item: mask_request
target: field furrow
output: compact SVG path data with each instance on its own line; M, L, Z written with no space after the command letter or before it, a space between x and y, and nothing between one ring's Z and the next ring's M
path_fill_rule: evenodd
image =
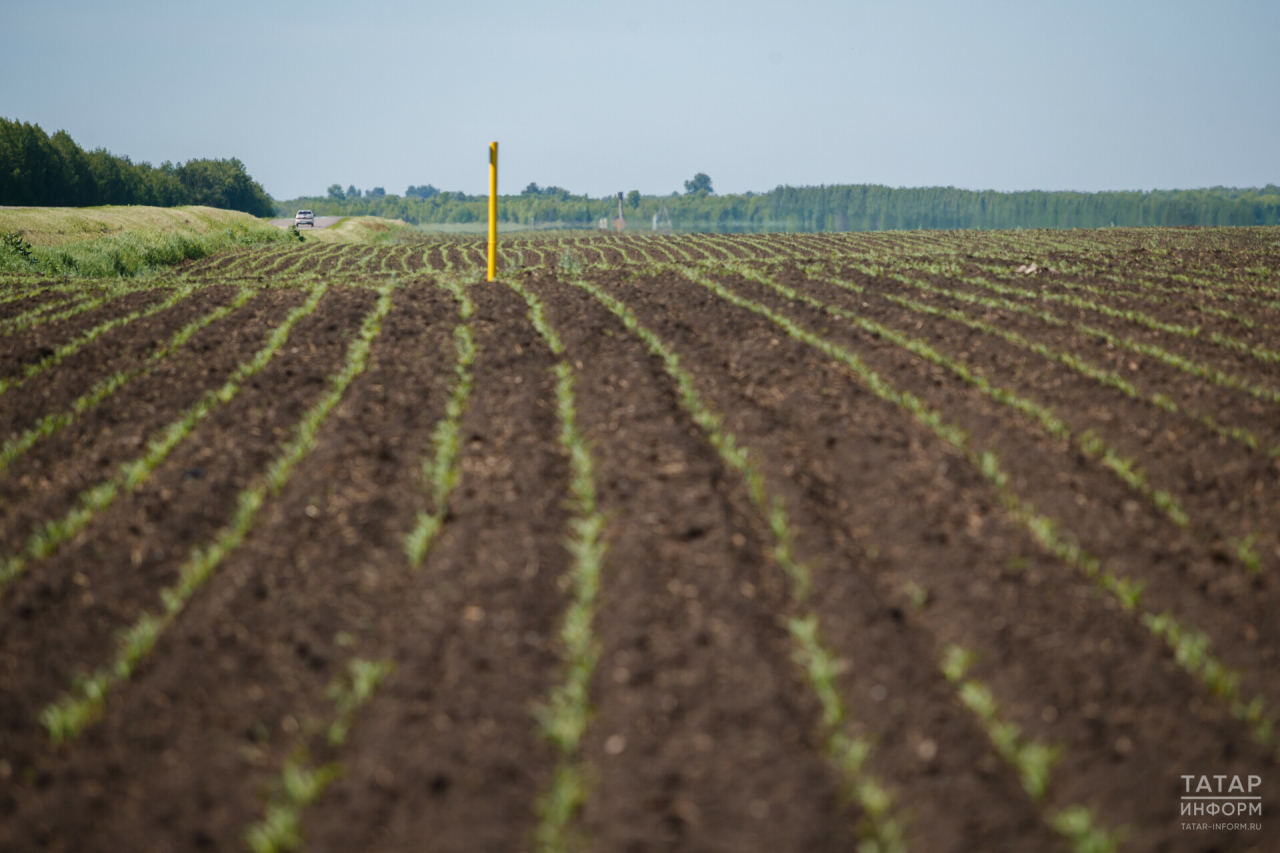
M756 233L756 209L714 233L655 232L638 212L626 232L546 223L498 239L498 281L485 282L488 242L474 225L381 228L371 220L125 278L0 274L0 849L28 851L493 851L656 850L1058 853L1261 853L1280 798L1270 780L1280 743L1280 228L836 232ZM1248 783L1252 797L1219 814L1263 829L1188 828L1187 773Z
M386 657L397 662L397 671L361 713L347 741L347 771L304 816L303 827L311 850L347 851L369 841L381 851L421 850L426 838L433 849L520 849L535 825L535 798L550 781L556 757L531 712L559 676L555 635L569 596L554 583L570 565L564 545L568 467L557 445L554 357L527 321L525 302L501 283L468 287L474 304L475 384L460 422L460 476L437 541L415 573L401 556L393 569L415 578L414 624L398 636ZM430 460L433 446L424 440L417 450Z
M144 751L132 784L148 796L131 798L124 786L108 786L118 819L100 829L95 850L129 849L157 831L175 840L203 836L228 849L243 849L246 830L263 816L262 797L277 805L278 774L293 765L323 767L340 756L347 731L360 726L360 706L386 675L397 643L428 617L422 610L399 608L409 597L418 602L431 588L407 568L396 543L413 521L414 503L387 500L385 485L416 489L419 459L433 423L444 411L452 299L427 282L399 289L369 354L369 365L315 436L315 449L298 463L287 485L262 510L260 523L210 580L131 684L109 706L102 722L55 771L105 782L113 771L111 753L98 747L105 732ZM181 737L181 763L145 748L158 729ZM192 672L206 675L215 689L194 695L181 687ZM24 819L38 821L46 804L34 801L23 810ZM156 712L153 696L168 696L162 712ZM76 837L76 821L63 823L68 837ZM280 541L306 543L282 551ZM335 586L348 592L340 599L330 595ZM217 771L188 774L192 765ZM274 651L263 656L258 642Z
M1125 691L1100 702L1064 685L1038 687L1043 704L1021 698L1031 687L1019 683L1011 692L1027 715L1020 719L1026 732L1043 732L1045 720L1034 721L1037 709L1060 705L1070 696L1076 712L1069 718L1086 753L1078 758L1081 767L1094 766L1092 779L1066 783L1073 795L1051 801L1060 809L1086 801L1099 813L1103 825L1116 827L1133 821L1142 811L1140 802L1129 802L1130 814L1116 809L1117 803L1084 795L1116 773L1113 766L1100 766L1096 760L1097 739L1094 732L1099 714L1092 709L1118 705L1132 709L1115 717L1115 739L1129 738L1122 751L1134 744L1133 729L1124 726L1135 703L1143 707L1141 714L1158 716L1163 725L1177 725L1182 729L1199 729L1190 757L1222 736L1224 724L1234 730L1233 742L1259 762L1269 753L1252 743L1248 726L1229 720L1229 708L1220 705L1209 726L1179 709L1209 701L1191 673L1182 676L1176 689L1158 662L1167 656L1162 638L1153 634L1111 601L1100 600L1089 591L1093 583L1084 573L1076 577L1055 570L1053 557L1043 552L1020 517L1001 518L1002 497L982 487L982 480L963 472L967 460L950 456L945 445L935 463L919 462L923 478L935 489L948 478L965 474L959 485L960 502L932 499L954 515L936 534L917 541L934 544L936 555L926 561L911 555L916 538L877 540L879 531L918 529L900 498L905 490L900 482L887 487L864 481L834 502L836 517L862 513L869 494L885 495L885 510L904 513L896 523L868 523L845 529L846 534L860 538L866 550L862 560L882 561L903 567L883 583L895 598L893 608L909 620L914 611L935 616L945 625L960 619L961 605L933 609L928 600L943 579L971 597L969 627L990 637L985 647L996 649L1002 678L1068 671L1078 673L1068 682L1097 689L1089 675L1097 666L1079 653L1083 643L1100 650L1115 649L1122 637L1126 655L1139 653L1147 668L1142 684L1127 676L1108 689ZM755 418L762 441L771 436L787 436L795 449L774 463L787 475L796 476L811 490L817 488L813 476L820 472L833 479L846 470L864 470L849 464L821 466L806 461L823 455L817 447L830 441L802 441L803 436L778 421L787 413L805 409L787 398L799 376L813 377L814 398L842 397L832 380L824 381L811 359L786 358L777 332L764 325L759 332L747 334L755 324L742 315L713 321L716 312L709 307L691 318L689 307L700 304L696 296L668 286L661 289L667 299L668 323L685 340L710 336L713 329L722 328L728 351L706 355L707 365L728 365L735 373L736 393L716 398L727 411L729 425L739 424L725 400L736 399L735 407L753 400L766 411L744 418L739 433L750 444L746 426ZM1013 663L1009 640L1055 634L1072 639L1046 644L1046 654L1065 659L1049 667ZM957 550L968 539L974 549L976 574L987 579L975 590L974 573L956 571ZM1149 742L1143 760L1161 764L1167 747L1161 738ZM1029 616L1037 606L1047 611L1037 628L1016 630L1021 616ZM896 439L913 458L922 452L925 440ZM995 542L1012 545L1003 558L999 552L983 558ZM886 451L883 439L878 446L865 447L864 451L882 457ZM882 667L873 673L878 680L903 667ZM992 619L991 607L1003 604L1006 614L1001 620ZM656 281L633 286L637 294L653 291ZM935 565L933 578L915 573L924 565ZM753 342L757 357L746 360L747 340ZM1088 627L1094 640L1090 641L1072 635ZM785 370L763 368L779 362L795 366ZM1067 585L1060 591L1042 589L1046 583ZM1184 699L1170 701L1167 693L1175 688ZM990 584L1013 587L1010 591L997 593ZM816 575L815 590L822 589L824 573ZM1018 657L1028 653L1021 643L1015 645ZM1152 768L1135 767L1135 779ZM1168 838L1176 838L1174 826L1163 830ZM818 546L819 553L830 555L832 548ZM1152 814L1146 811L1144 822L1151 826ZM866 407L849 405L847 410L858 411ZM894 471L914 467L899 463ZM802 532L796 542L810 541ZM901 695L916 696L919 691L908 691ZM1172 773L1176 763L1161 772ZM1140 702L1134 696L1145 692Z
M325 295L318 310L300 312L296 326L269 342L214 394L190 407L179 419L152 438L143 455L122 467L118 475L84 492L73 509L42 536L54 549L35 540L26 547L26 575L6 592L0 638L10 655L4 659L3 741L5 752L24 762L35 759L46 739L32 736L42 709L116 659L116 647L101 640L136 623L144 613L164 612L159 592L175 584L192 548L213 540L235 506L236 497L270 464L277 448L324 388L325 378L340 368L347 335L376 299L363 291L335 290ZM93 522L83 535L68 537L61 530L78 531ZM282 348L285 337L306 342Z

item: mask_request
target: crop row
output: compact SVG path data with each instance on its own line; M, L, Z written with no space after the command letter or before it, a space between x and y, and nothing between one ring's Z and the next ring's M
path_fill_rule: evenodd
M1207 635L1197 627L1181 621L1172 613L1144 611L1141 606L1142 587L1115 573L1078 545L1079 537L1056 520L1039 513L1028 499L1014 492L999 460L991 451L973 447L967 435L945 419L942 414L927 407L918 397L899 389L882 376L870 370L857 355L804 327L795 321L733 291L718 282L688 270L686 276L732 304L769 319L792 337L809 345L853 371L878 396L897 405L963 455L995 490L1007 512L1020 521L1036 541L1049 553L1079 570L1096 584L1100 591L1114 598L1123 612L1133 614L1142 625L1169 645L1177 663L1202 682L1210 693L1226 701L1233 714L1247 723L1261 742L1275 750L1280 741L1274 728L1277 715L1260 694L1248 700L1241 695L1241 672L1227 666L1213 654Z

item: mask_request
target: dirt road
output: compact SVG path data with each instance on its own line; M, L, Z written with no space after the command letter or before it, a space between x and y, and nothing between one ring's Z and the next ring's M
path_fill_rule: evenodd
M329 227L337 223L343 217L330 216L315 217L313 228L320 229ZM271 220L271 224L283 229L288 227L294 223L294 218L275 219Z

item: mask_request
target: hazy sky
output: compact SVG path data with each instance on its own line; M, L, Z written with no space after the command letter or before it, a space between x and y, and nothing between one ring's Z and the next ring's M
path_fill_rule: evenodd
M89 2L85 0L5 0L0 6L0 115L68 131L81 145L151 161L238 156L273 197L320 193L333 182L402 193L409 183L487 193L487 142L501 141L501 192L517 192L531 180L597 195L623 190L668 194L699 170L711 175L717 192L765 191L779 184L881 183L896 186L950 185L975 189L1144 189L1280 183L1280 1L1078 0L1071 2L670 2L452 3L303 0L299 2Z

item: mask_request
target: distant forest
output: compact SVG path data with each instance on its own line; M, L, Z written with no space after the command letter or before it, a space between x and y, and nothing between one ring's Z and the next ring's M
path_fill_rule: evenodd
M746 232L779 231L843 231L941 229L1084 228L1139 226L1280 225L1280 187L1270 184L1261 189L1216 188L1192 190L1081 193L1037 191L1014 192L974 191L943 187L902 189L875 185L781 186L769 192L716 195L695 179L684 194L645 196L634 190L624 196L623 213L629 229L650 230L657 216L659 226L681 231ZM334 185L324 197L306 197L279 203L276 211L283 216L308 207L320 215L375 215L418 224L479 223L487 220L486 197L437 190L431 185L410 187L404 196L388 195L381 187L364 192ZM600 218L615 219L618 211L617 197L592 198L555 187L543 188L531 183L520 195L501 196L500 221L547 227L596 227Z
M261 186L250 177L239 159L194 159L176 165L166 162L157 167L112 154L103 149L86 152L63 130L49 136L37 125L0 118L0 206L51 206L146 205L166 207L200 205L242 211L257 216L270 216L275 204Z
M624 195L623 214L629 228L727 232L952 229L1081 228L1120 226L1280 225L1280 188L1272 183L1261 189L1217 188L1190 190L1082 193L1033 191L1019 192L973 191L944 187L902 189L876 185L780 186L766 193L714 194L711 178L701 172L685 184L685 193L648 197L634 190ZM481 223L487 220L486 197L439 190L430 185L410 186L402 197L378 187L365 191L335 184L322 196L274 202L237 159L198 160L154 166L101 150L85 151L63 130L50 136L37 125L0 118L0 205L58 206L137 205L172 206L195 204L242 211L258 216L291 216L297 209L310 208L320 215L375 215L423 225ZM618 214L617 197L593 198L560 188L529 184L520 194L501 197L500 220L535 227L596 227L601 218L612 221Z

